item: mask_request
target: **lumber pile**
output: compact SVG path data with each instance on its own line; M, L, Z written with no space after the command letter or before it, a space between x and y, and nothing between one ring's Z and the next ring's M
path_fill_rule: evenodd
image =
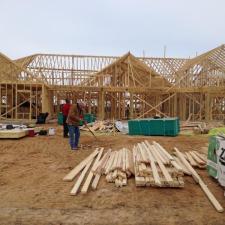
M206 155L203 154L196 151L191 151L187 152L181 153L184 157L191 165L192 166L195 168L205 169L207 165L207 159ZM177 161L178 161L180 160L175 157ZM177 163L179 164L183 164L180 162Z
M106 181L115 184L116 187L122 187L128 184L128 178L134 177L136 186L144 186L182 188L184 187L184 181L183 179L184 175L190 175L201 188L215 208L219 212L223 212L224 209L216 199L202 179L193 167L198 167L202 168L206 162L206 158L204 155L194 151L183 153L176 148L175 149L174 155L172 155L158 143L154 141L151 143L145 140L145 141L137 144L133 147L133 151L123 148L117 151L112 151L110 149L104 153L103 148L98 149L98 148L82 161L63 178L64 181L73 181L76 177L76 181L70 193L72 195L76 195L80 192L85 195L91 187L94 191L96 188L102 175L105 175Z
M184 187L184 183L183 178L184 172L181 166L177 164L175 160L162 146L155 142L153 144L149 144L149 142L145 141L137 144L133 149L133 156L135 175L135 180L136 186L145 186L168 187Z
M134 170L133 163L132 155L131 151L125 148L120 149L122 150L112 152L110 155L109 159L104 169L104 173L106 176L106 181L111 183L115 183L115 186L118 187L126 186L128 178L131 177L132 174L134 174Z

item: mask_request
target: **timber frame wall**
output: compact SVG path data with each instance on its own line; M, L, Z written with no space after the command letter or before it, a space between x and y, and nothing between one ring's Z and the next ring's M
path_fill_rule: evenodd
M60 110L60 105L65 98L70 99L74 104L78 101L85 101L87 105L86 111L90 113L96 113L99 119L124 119L127 104L129 104L130 110L130 118L141 118L154 116L156 113L165 116L178 116L181 120L185 120L190 117L193 120L224 120L225 114L225 46L222 45L214 49L192 59L135 57L129 52L121 57L97 56L70 55L38 54L25 57L13 61L3 54L0 54L0 109L1 119L35 119L40 112L48 112L54 117Z

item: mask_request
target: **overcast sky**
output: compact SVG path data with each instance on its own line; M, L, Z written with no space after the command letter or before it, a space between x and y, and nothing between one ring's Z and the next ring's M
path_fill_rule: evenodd
M163 46L167 46L166 56L175 57L194 57L197 51L198 54L216 47L225 42L225 0L88 0L0 0L0 51L13 59L36 53L84 54L97 55L122 55L130 50L135 56L142 56L144 51L146 56L163 56Z

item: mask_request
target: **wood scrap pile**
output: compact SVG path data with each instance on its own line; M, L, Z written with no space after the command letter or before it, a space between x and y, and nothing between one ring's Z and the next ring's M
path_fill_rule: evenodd
M103 132L107 132L105 133L110 132L108 133L112 132L113 132L114 126L112 122L108 121L97 121L91 124L88 124L89 127L92 132L96 131ZM88 131L88 129L84 126L80 128L82 129L80 130Z
M149 144L149 142L145 141L137 144L133 149L133 157L135 172L135 178L136 186L146 186L169 187L184 187L183 174L183 170L181 166L177 164L173 157L165 150L162 146L155 142L153 144Z

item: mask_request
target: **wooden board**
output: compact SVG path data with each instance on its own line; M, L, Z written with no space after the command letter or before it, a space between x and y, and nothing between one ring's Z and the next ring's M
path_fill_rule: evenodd
M92 189L95 190L96 189L101 176L101 174L96 174L92 183Z
M28 132L29 131L25 130L14 129L12 130L0 130L0 139L17 139L27 136Z
M173 182L173 180L171 176L167 170L165 166L160 159L156 153L158 151L156 150L155 152L153 147L155 146L152 146L152 148L150 150L153 156L157 162L157 163L161 170L165 178L168 183L168 184L172 184Z
M163 153L165 157L169 160L173 160L172 156L158 143L154 141L153 140L153 144L155 147L156 145L159 150L160 152L161 150L162 155Z
M189 152L192 157L197 163L201 165L205 165L207 163L201 159L197 154L194 153L196 152L191 151Z
M191 172L192 176L196 182L200 185L201 188L208 198L218 212L223 212L224 210L223 208L212 193L211 192L205 184L199 175L193 168L177 148L174 148L179 158L185 165L190 172Z
M72 170L62 179L65 181L72 181L79 173L89 162L91 160L98 154L98 149L97 149L85 159L81 162Z
M107 168L106 166L105 174L108 174L110 171L114 161L115 153L117 152L111 152L110 157L108 161Z
M154 180L156 185L161 186L160 178L158 172L158 170L156 168L155 161L151 151L149 150L147 145L144 145L144 146L146 149L147 155L148 153L148 158L150 159L150 163L153 175Z
M92 170L95 170L101 157L103 153L103 148L101 148L99 152L92 168L81 190L82 195L83 194L86 194L87 192L93 177L94 177L94 174Z
M207 162L207 156L196 151L193 151L196 155L204 161Z
M184 153L186 154L188 160L192 166L198 166L196 162L193 158L189 152Z
M175 157L174 158L178 165L180 165L182 168L183 173L188 174L186 175L191 175L190 171L188 171L188 170L185 166L180 160L179 158Z
M92 160L90 160L83 170L75 184L70 193L72 195L76 195L78 192L80 186L86 174L92 163L93 159L92 157Z

